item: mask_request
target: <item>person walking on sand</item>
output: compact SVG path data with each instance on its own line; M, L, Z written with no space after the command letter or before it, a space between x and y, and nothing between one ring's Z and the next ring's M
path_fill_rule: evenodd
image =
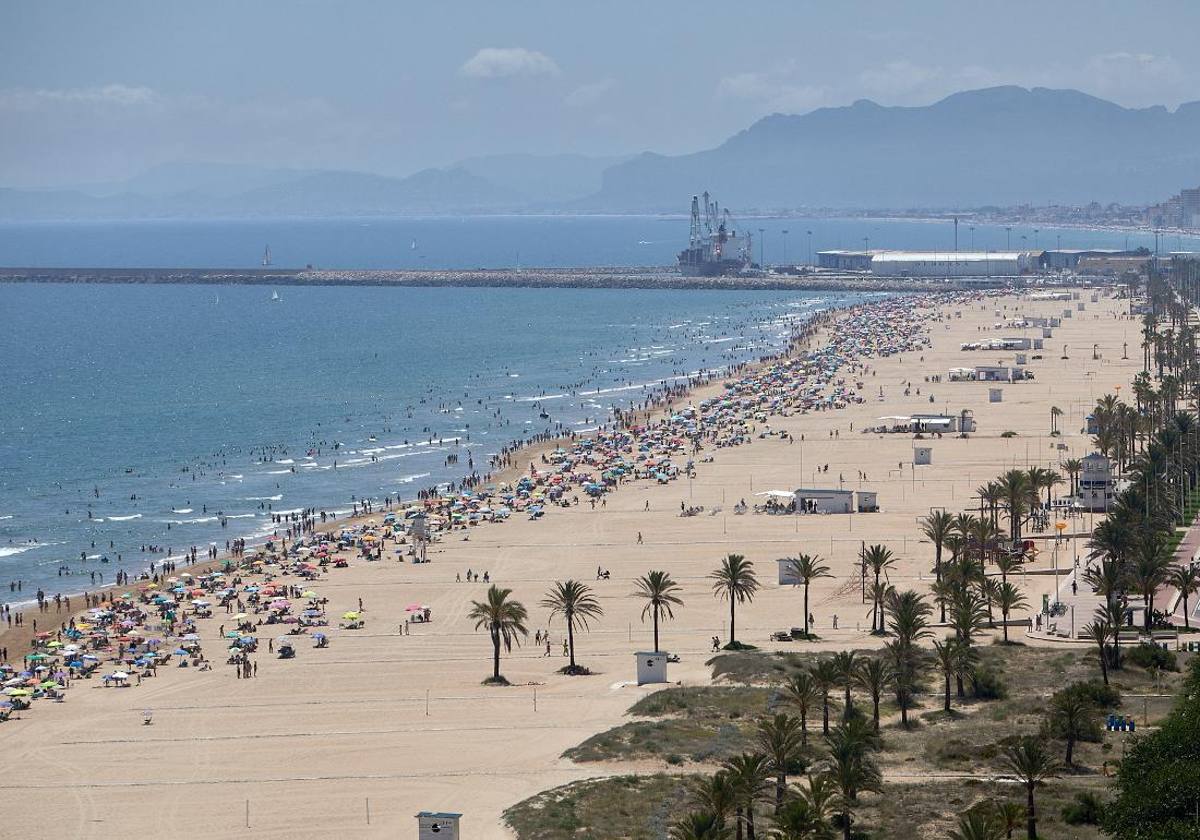
M643 544L643 537L641 532L640 531L637 533L637 537L636 541L639 545Z
M562 653L563 658L568 656L568 643L565 638L563 642Z

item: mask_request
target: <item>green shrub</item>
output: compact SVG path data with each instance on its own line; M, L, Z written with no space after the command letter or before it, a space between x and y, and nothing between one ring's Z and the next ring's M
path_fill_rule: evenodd
M1095 825L1099 824L1103 811L1103 803L1095 793L1084 791L1076 794L1075 801L1065 806L1062 810L1063 821L1070 825Z
M1060 693L1070 693L1077 694L1085 699L1097 708L1105 710L1121 706L1121 699L1119 691L1111 686L1106 686L1099 680L1093 679L1085 681L1074 683L1064 689Z
M1126 661L1144 669L1156 668L1169 671L1179 671L1177 658L1174 652L1159 647L1155 645L1141 644L1131 646L1127 649Z
M975 698L985 700L1001 700L1007 698L1007 689L999 672L987 665L982 665L976 669L971 677L971 683L972 693Z

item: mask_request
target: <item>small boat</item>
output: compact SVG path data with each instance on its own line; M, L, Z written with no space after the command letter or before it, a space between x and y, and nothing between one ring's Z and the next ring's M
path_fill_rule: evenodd
M282 298L277 291L273 291L270 299L272 303L273 302L282 302Z
M417 248L417 242L414 238L411 242L410 246L410 250L416 250Z

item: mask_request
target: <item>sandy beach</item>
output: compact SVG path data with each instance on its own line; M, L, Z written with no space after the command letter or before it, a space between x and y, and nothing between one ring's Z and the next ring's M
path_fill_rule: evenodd
M106 688L98 677L74 681L62 704L41 700L0 727L5 776L0 795L6 833L81 837L321 837L348 829L363 837L414 836L417 810L463 812L463 837L510 838L500 818L504 808L549 787L609 771L560 759L562 751L620 722L628 706L657 687L634 685L634 653L652 645L631 581L652 569L667 569L682 586L685 605L662 629L662 647L682 657L670 670L670 680L706 684L712 636L728 641L727 607L713 598L708 574L725 554L737 552L754 561L763 589L738 615L738 638L766 649L813 645L769 642L770 633L802 624L800 589L776 584L776 558L804 552L823 556L835 576L813 584L810 605L823 648L878 647L861 595L858 556L862 544L887 543L901 558L890 583L923 591L932 579L933 546L921 539L917 521L935 507L957 511L978 505L974 490L1006 469L1056 465L1091 452L1084 421L1098 397L1128 388L1140 365L1140 322L1127 317L1128 302L1085 291L1042 350L1027 350L1034 380L1003 384L945 380L949 368L1013 362L1013 351L961 351L960 344L1002 336L1042 337L1040 328L996 328L1007 316L1059 316L1076 303L1017 295L977 298L919 309L930 345L922 350L863 360L866 372L841 377L860 401L835 409L754 420L748 442L733 446L706 445L696 456L695 478L625 480L599 504L552 508L535 521L524 515L447 534L430 548L428 564L355 559L307 584L328 601L330 647L317 650L303 637L294 659L281 660L259 648L257 678L239 679L225 661L218 626L232 623L222 608L196 626L214 669L160 667L158 676L126 688ZM487 575L529 608L531 637L500 663L510 688L480 685L490 671L490 643L467 617L472 600L484 599L488 584L456 580L469 569ZM577 640L577 656L594 674L561 676L564 625L539 604L553 580L576 578L593 586L606 614ZM877 492L880 512L845 515L771 515L734 512L737 503L762 504L764 491L839 487ZM932 464L914 467L912 435L862 433L884 415L972 410L978 432L921 441L932 448ZM1056 554L1048 540L1029 572L1069 567L1078 547L1068 541ZM1032 606L1054 585L1054 575L1026 573L1020 581ZM411 604L429 605L433 621L400 633ZM364 629L340 630L336 619L362 600ZM15 662L25 650L15 631L0 637ZM693 404L722 393L719 382L691 394ZM1050 406L1061 408L1060 437L1050 437ZM549 627L550 657L531 634ZM704 506L700 515L680 517L681 506ZM1082 516L1067 531L1087 531L1092 523ZM989 387L1003 387L1003 401L989 402ZM525 468L542 453L522 452ZM264 627L261 641L280 635ZM596 581L597 566L611 575Z

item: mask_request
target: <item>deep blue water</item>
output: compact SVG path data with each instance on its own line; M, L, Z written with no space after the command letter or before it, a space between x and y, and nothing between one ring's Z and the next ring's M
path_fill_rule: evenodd
M498 268L526 266L670 265L687 240L688 222L684 217L626 216L600 217L501 217L199 221L0 223L0 265L49 267L60 266L191 267L255 268L268 244L278 267L371 268ZM769 263L807 261L810 251L832 248L862 248L868 239L871 248L952 249L955 240L951 222L838 219L750 219L747 226L766 231L754 250ZM1035 247L1155 247L1153 234L1048 228L1014 227L1010 234L1001 227L959 225L959 248L992 249ZM1168 236L1161 244L1162 251L1200 247L1200 238Z
M402 495L467 474L471 457L482 474L490 456L508 441L547 429L582 429L609 418L612 407L642 400L653 382L762 355L785 341L795 321L846 298L768 292L283 287L279 303L264 286L0 285L0 594L8 600L7 581L18 579L59 592L88 588L90 571L140 570L154 557L140 550L145 543L182 550L269 532L268 509L279 512L310 506L347 512L354 498ZM65 562L73 575L58 577Z

